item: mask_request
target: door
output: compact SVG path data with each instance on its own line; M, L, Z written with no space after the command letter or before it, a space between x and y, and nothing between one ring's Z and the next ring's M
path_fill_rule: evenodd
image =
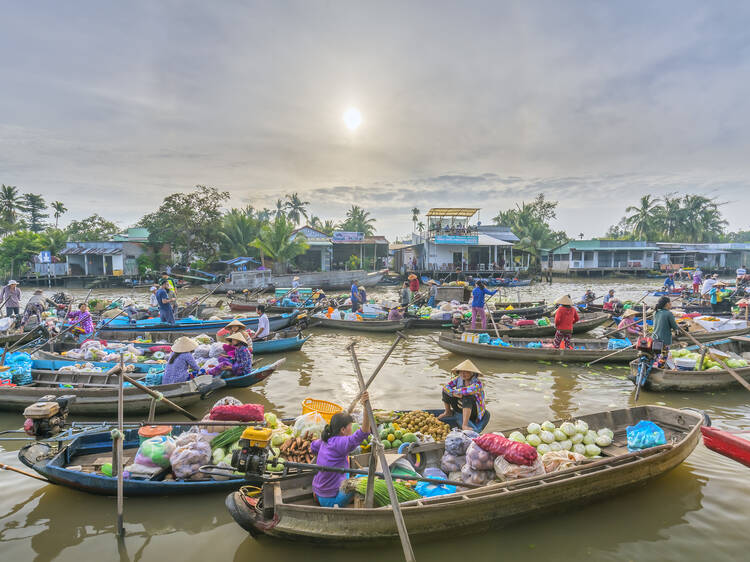
M452 260L454 268L461 268L462 264L462 252L453 252L452 257L453 255Z
M108 276L112 275L113 267L113 260L112 256L105 256L104 259L104 274Z

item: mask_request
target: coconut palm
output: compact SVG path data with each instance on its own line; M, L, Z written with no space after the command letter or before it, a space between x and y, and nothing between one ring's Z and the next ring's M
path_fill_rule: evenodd
M641 197L639 206L630 206L626 208L626 213L630 213L630 216L626 217L626 223L632 230L634 237L639 240L646 240L655 233L656 227L657 217L662 213L663 209L659 203L659 198L654 198L650 195L646 195Z
M309 247L303 236L292 236L296 228L295 224L284 216L279 214L272 223L264 225L260 230L257 238L252 242L252 246L258 248L262 255L268 256L274 260L274 270L280 273L284 271L286 264L295 257L304 253Z
M284 204L288 218L297 225L299 225L303 217L308 218L307 206L311 203L307 201L302 201L296 192L290 195L286 195L287 200Z
M253 246L253 242L258 236L262 223L258 218L253 208L249 206L243 209L233 208L224 215L220 229L221 249L225 257L254 256L258 254L257 247Z
M42 235L46 249L50 251L52 255L56 255L65 248L68 237L68 233L57 228L47 228Z
M53 215L55 219L55 229L57 229L60 216L65 213L66 213L68 209L65 206L61 201L55 201L50 205L54 212Z
M416 226L416 230L420 233L422 233L423 232L425 228L425 224L421 221L419 221Z
M416 230L418 219L418 217L420 213L421 212L419 208L415 207L411 209L412 217L412 221L414 225L414 229Z
M19 213L25 210L22 202L22 198L16 186L2 184L0 188L0 219L9 226L14 225L17 221Z
M366 237L372 236L374 233L374 228L373 224L376 220L369 215L371 214L358 206L352 205L346 214L346 219L341 225L342 230L354 232L361 232Z
M332 236L337 227L335 220L326 219L320 226L319 230L324 233L328 236Z
M285 204L283 200L281 199L277 199L273 213L276 218L283 215L285 216Z

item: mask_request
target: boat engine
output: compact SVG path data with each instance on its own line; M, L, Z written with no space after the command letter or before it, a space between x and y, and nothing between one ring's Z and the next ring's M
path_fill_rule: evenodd
M231 464L234 469L247 475L258 476L262 476L266 468L267 459L269 454L269 447L272 431L270 428L257 428L249 427L243 431L242 435L239 441L239 448L234 451Z
M36 439L43 439L51 437L61 432L66 424L67 418L69 411L68 404L75 400L75 396L71 395L59 396L51 395L47 395L25 409L23 414L26 418L24 425L25 432Z

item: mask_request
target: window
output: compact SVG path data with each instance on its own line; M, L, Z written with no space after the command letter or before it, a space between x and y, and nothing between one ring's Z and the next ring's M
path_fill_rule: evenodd
M578 261L582 260L582 252L578 251L572 251L571 253L571 257L572 261Z

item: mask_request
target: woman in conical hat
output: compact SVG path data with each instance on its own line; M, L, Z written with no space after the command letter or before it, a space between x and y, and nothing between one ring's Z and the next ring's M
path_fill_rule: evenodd
M246 326L241 321L234 319L223 328L217 332L216 337L217 342L226 342L229 334L240 332L244 333L247 341L252 341L252 337L254 336L254 332L247 330Z
M165 370L162 381L163 384L177 383L187 381L190 377L190 370L195 372L199 371L199 367L193 356L192 352L197 348L197 343L189 337L179 337L171 347L172 352L169 357L165 366Z
M457 425L466 430L472 430L471 423L478 424L486 414L485 397L483 386L479 378L482 374L472 361L467 359L452 369L452 373L456 376L442 388L442 400L446 410L438 416L439 419L448 418L457 418Z
M556 331L554 343L555 348L568 348L572 350L571 337L574 324L581 319L569 295L563 295L554 302L559 306L555 314L555 323Z

